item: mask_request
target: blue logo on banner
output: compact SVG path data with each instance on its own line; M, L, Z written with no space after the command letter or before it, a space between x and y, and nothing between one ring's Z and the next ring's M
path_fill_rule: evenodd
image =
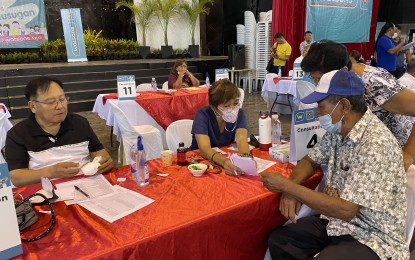
M316 108L308 108L310 109L298 110L294 111L294 123L295 125L307 123L316 121Z
M372 10L373 0L307 0L306 13L306 28L313 32L314 40L318 41L323 39L327 39L342 43L365 42L369 42L370 24L372 16Z

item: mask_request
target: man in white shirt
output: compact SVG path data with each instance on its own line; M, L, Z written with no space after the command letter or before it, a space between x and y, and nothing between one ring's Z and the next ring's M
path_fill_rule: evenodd
M399 81L407 87L415 91L415 60L412 60L408 62L406 70L406 74L405 72L402 77L399 78Z
M300 52L302 55L304 47L307 46L311 45L312 41L312 32L310 31L306 31L304 34L304 41L300 43Z

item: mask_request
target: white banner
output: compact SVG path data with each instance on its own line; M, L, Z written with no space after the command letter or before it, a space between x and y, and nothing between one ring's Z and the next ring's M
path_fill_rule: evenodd
M12 188L7 165L5 162L0 165L0 221L1 225L0 246L0 259L8 259L18 255L22 254L22 249L20 235L14 203Z

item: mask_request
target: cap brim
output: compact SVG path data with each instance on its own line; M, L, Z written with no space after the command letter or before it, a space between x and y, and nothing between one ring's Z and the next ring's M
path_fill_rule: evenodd
M302 99L301 100L302 103L307 104L315 103L324 99L330 95L331 94L324 93L314 92L309 95L305 97Z

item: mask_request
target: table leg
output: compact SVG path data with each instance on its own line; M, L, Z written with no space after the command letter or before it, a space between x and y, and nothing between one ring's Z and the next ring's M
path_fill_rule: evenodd
M253 92L252 91L252 84L251 71L248 71L247 75L248 77L248 83L249 93Z
M113 126L111 126L110 133L110 146L113 147Z

